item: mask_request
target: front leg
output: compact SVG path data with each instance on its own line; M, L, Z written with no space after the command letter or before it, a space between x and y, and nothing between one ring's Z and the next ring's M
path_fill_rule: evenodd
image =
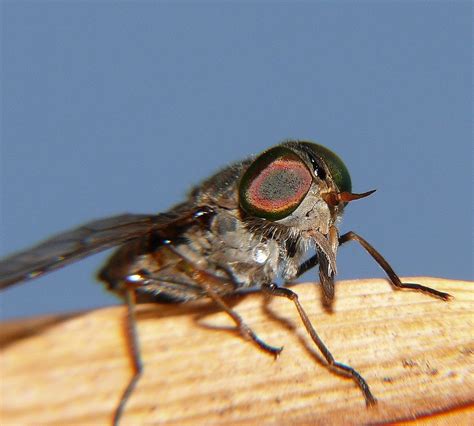
M318 265L319 261L317 253L305 261L298 267L297 272L295 278L299 277L306 272L311 269Z
M385 272L389 278L392 285L397 289L408 289L423 292L443 300L448 300L453 297L449 294L415 283L402 283L399 277L380 253L370 244L363 238L354 232L350 231L339 237L339 244L341 245L350 241L357 241L372 257L381 267Z
M449 294L415 283L402 283L399 277L390 265L378 251L369 243L359 235L352 231L349 231L339 237L339 246L350 241L357 241L372 257L381 267L387 275L392 285L397 289L408 289L423 292L443 300L448 300L453 297ZM319 261L318 254L315 254L300 265L295 278L297 278L309 270L318 265Z

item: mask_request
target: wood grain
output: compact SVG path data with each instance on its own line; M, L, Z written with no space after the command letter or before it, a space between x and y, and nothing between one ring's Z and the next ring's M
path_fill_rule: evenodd
M445 302L414 292L393 291L385 280L378 279L338 282L336 301L332 314L321 308L317 286L302 283L294 287L318 332L337 360L349 364L360 372L368 382L379 403L375 408L366 408L362 394L352 381L328 371L307 335L291 302L284 299L273 299L267 303L261 294L252 294L242 299L235 308L262 339L271 344L284 346L284 350L276 360L241 338L226 315L216 311L207 303L180 305L141 305L138 310L140 340L145 366L145 372L125 409L122 425L161 424L183 425L252 424L378 424L398 422L402 424L474 424L474 348L473 329L474 287L472 282L416 277L404 281L418 282L451 293L455 299ZM1 345L0 420L1 425L66 424L110 424L114 410L131 374L124 330L125 307L113 307L73 315L31 319L1 324Z

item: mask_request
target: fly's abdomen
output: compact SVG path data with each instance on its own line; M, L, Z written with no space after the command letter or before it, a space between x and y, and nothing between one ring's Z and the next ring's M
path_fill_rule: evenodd
M99 279L107 283L107 288L122 297L127 287L132 287L136 290L137 302L179 302L198 298L203 295L202 290L188 274L185 267L186 261L179 256L166 245L161 243L151 249L148 238L128 243L117 250L98 274Z

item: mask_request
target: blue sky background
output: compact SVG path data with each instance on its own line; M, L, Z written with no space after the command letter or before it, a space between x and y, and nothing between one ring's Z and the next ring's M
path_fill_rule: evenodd
M355 230L375 245L401 275L420 275L473 279L472 92L472 4L468 2L205 2L23 2L5 1L1 5L1 256L22 249L51 235L90 220L123 212L151 213L163 211L182 199L186 189L222 166L273 145L286 138L311 139L330 147L344 159L352 175L354 192L378 188L376 195L348 206L341 231ZM7 318L93 308L118 302L93 277L106 255L101 254L1 293L1 318ZM340 279L383 276L382 270L356 245L342 248L338 260ZM309 272L304 280L314 280L316 275Z

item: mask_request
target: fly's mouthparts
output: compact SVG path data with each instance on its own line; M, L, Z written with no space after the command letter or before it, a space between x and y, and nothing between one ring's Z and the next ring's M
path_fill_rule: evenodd
M336 206L341 202L345 202L345 203L363 198L368 197L376 191L375 189L360 194L348 192L335 192L333 191L321 194L322 197L329 205Z

